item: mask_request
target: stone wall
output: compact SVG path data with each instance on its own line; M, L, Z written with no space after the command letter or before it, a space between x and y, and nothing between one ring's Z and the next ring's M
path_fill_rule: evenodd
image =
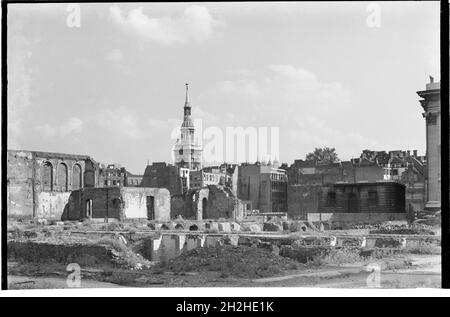
M314 222L338 222L343 223L366 224L372 224L381 223L387 221L406 221L406 213L307 213L307 221Z
M146 167L142 180L141 187L160 188L165 188L169 190L172 196L182 194L183 190L182 181L179 175L178 167L161 162L162 163L154 163Z
M321 190L321 186L317 185L288 185L288 191L287 195L288 201L288 216L293 219L306 219L306 214L311 213L318 212L319 200L319 195Z
M36 217L40 218L60 220L65 208L69 201L70 193L68 192L59 193L55 192L42 192L37 194L37 201L38 201L36 213Z
M102 188L86 188L72 192L70 196L67 210L63 219L72 220L79 220L84 218L101 219L111 218L120 220L131 219L149 219L149 214L147 204L147 197L150 196L154 197L153 203L154 209L153 220L162 221L170 220L170 194L167 189L155 188L129 187L106 187Z
M319 212L326 213L405 213L405 185L394 182L380 182L378 183L337 184L330 186L323 186L319 197Z
M84 218L103 219L109 218L122 219L122 199L120 189L119 187L108 187L104 188L86 188L79 190L72 191L70 196L67 210L64 215L63 220L80 220ZM91 210L89 216L89 208Z
M211 185L206 188L201 189L198 193L198 196L196 202L197 208L193 210L197 210L197 220L208 219L216 219L223 218L228 219L233 218L238 215L239 207L236 200L231 191L228 191L218 186ZM207 203L205 211L203 209L203 203L205 202L205 198Z
M195 191L190 191L185 195L177 195L171 196L171 210L170 217L173 219L179 216L185 219L197 219L197 214L193 210L193 195L195 197Z
M154 197L154 220L161 221L166 221L170 220L171 204L170 191L164 188L139 188L123 187L121 190L123 202L123 215L125 219L134 219L139 218L148 219L147 201L147 197Z
M25 217L37 217L37 209L44 210L39 205L38 196L40 192L55 193L68 192L72 190L95 185L97 165L90 157L83 155L77 155L58 153L30 151L7 150L7 196L8 216Z

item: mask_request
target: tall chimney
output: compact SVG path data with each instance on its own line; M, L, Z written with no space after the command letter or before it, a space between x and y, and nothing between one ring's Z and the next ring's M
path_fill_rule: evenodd
M417 150L413 150L413 156L416 157L417 157Z

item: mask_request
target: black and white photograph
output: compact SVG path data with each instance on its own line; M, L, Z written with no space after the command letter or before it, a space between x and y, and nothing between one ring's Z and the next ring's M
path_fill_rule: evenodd
M2 230L3 288L6 293L26 294L31 290L67 292L84 289L160 292L190 288L189 293L214 294L215 289L230 293L248 289L246 293L270 291L271 296L281 296L295 289L340 293L340 289L364 291L421 290L425 293L442 289L441 217L442 193L448 197L450 192L441 185L441 5L440 1L202 2L2 3L2 90ZM184 305L179 310L198 309L207 315L209 307ZM261 303L257 309L270 312L270 303Z

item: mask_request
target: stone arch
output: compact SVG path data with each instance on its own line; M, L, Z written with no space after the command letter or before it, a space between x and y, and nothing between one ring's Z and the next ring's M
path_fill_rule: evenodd
M68 191L68 168L66 164L62 162L58 164L57 171L57 177L56 181L59 189L62 191Z
M72 190L76 190L81 188L82 186L82 170L81 166L77 163L73 165L72 172Z
M190 226L189 229L191 231L198 231L199 229L197 225L195 224L194 224Z
M180 223L179 223L175 225L175 229L179 230L183 230L184 228L184 226Z
M41 172L41 176L42 190L45 191L52 191L53 189L53 166L51 162L49 161L45 161L42 165Z

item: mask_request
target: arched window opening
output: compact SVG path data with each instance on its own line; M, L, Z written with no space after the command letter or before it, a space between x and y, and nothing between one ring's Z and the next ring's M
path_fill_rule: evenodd
M81 188L82 178L81 168L79 164L75 164L73 167L72 180L72 189L75 190L79 189Z
M41 175L43 191L52 191L53 189L53 167L51 163L49 162L45 162L42 167L42 177Z
M58 165L57 174L57 182L58 188L62 191L68 191L68 172L67 165L63 163L61 163Z

